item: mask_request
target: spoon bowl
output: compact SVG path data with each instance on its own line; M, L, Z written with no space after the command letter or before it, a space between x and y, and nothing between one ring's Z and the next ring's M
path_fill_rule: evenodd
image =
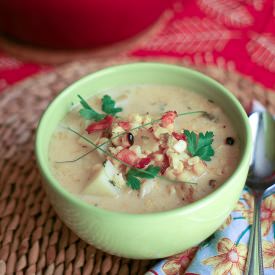
M252 132L253 149L249 172L246 184L251 190L254 197L254 214L250 237L249 241L248 254L246 266L246 274L263 274L263 260L262 253L261 230L260 222L261 220L261 204L263 195L271 194L275 189L275 147L274 143L275 137L275 125L272 116L267 112L255 112L249 116L249 120ZM254 260L258 258L258 262Z

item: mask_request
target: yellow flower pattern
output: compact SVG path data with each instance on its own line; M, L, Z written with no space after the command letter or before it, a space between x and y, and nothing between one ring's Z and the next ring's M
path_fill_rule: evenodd
M275 222L275 194L272 195L266 198L262 204L261 211L261 223L262 235L265 236L268 234L271 228L273 222Z
M220 228L213 234L201 243L199 247L192 248L182 253L169 258L162 261L152 269L150 274L165 275L215 275L241 275L244 273L247 254L247 248L251 226L253 222L254 209L254 199L252 195L245 190L242 195L233 212L227 218ZM268 275L275 274L275 193L263 200L261 208L261 218L263 241L263 254L265 273Z
M263 254L264 264L264 268L270 268L275 269L275 240L272 241L274 242L270 242L263 240Z
M231 224L232 220L232 216L230 214L225 221L219 229L222 230L224 229Z
M261 208L261 224L262 234L263 236L267 236L269 232L273 222L275 222L275 194L272 194L272 195L264 199ZM235 209L235 211L237 211L241 212L243 217L247 219L249 224L253 224L254 204L253 198L249 193L245 193L243 196L245 202L246 202L247 206L241 201L239 201Z
M190 263L196 252L198 248L197 247L193 247L193 248L187 250L183 253L176 255L170 258L169 259L163 266L162 269L166 275L179 275L183 274Z
M253 218L254 204L254 200L251 194L247 192L243 194L243 200L246 202L247 206L242 202L244 201L239 200L235 209L235 211L240 211L243 217L247 219L249 224L252 224L253 222Z
M237 245L233 243L227 238L223 238L218 242L217 247L218 255L203 260L203 264L210 265L214 267L213 271L213 275L221 275L225 274L236 275L243 274L247 252L247 247L241 243Z

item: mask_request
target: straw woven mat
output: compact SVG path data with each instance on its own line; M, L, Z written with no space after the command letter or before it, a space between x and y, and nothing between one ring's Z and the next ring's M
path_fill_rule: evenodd
M0 274L82 274L143 274L156 261L141 261L126 259L109 255L87 244L81 240L64 225L56 215L41 187L41 178L37 169L34 154L34 134L40 115L51 99L65 87L82 76L108 65L133 61L126 58L125 60L96 63L89 61L75 62L59 67L55 71L39 75L28 79L9 89L1 95L0 106L0 230ZM262 102L271 112L275 114L275 93L269 92L259 85L253 83L248 79L238 74L230 64L221 63L218 67L209 66L205 67L198 65L196 68L224 83L240 100L246 108L250 106L251 99L255 98ZM176 63L187 65L185 60ZM170 62L175 63L175 60L164 60Z

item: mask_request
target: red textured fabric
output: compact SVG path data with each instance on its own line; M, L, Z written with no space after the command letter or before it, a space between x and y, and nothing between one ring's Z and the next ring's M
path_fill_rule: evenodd
M195 59L199 59L204 63L229 62L235 66L238 71L246 75L252 76L254 80L261 83L269 88L275 88L275 0L198 0L194 1L190 0L186 1L182 0L177 7L177 11L162 29L147 41L131 52L132 55L144 57L150 56L159 57L168 56L178 58L187 58L194 63Z
M275 0L179 0L173 9L171 18L156 32L128 53L129 56L142 57L156 57L186 58L192 63L200 62L213 65L214 64L230 63L236 70L245 75L251 76L254 80L261 83L268 88L275 88ZM24 63L6 55L0 53L0 91L8 86L26 77L45 69L46 68L38 64Z
M27 62L23 62L0 51L0 92L2 91L9 86L18 82L30 76L42 71L50 70L52 68L49 66L45 66L38 64Z

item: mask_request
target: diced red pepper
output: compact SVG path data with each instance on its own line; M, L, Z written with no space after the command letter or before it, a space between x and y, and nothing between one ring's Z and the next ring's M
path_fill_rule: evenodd
M182 140L186 141L186 136L182 133L173 132L172 134L174 138L178 140Z
M130 123L126 121L120 121L119 120L118 125L124 129L125 131L129 131L130 129Z
M138 161L138 157L135 152L132 151L128 149L124 149L120 151L116 156L118 159L130 165L134 166L136 165Z
M160 171L162 175L165 173L166 169L170 166L169 159L167 155L168 154L164 154L164 157L163 162L161 167L161 171Z
M103 119L101 120L100 121L91 123L86 129L89 135L90 134L97 131L105 130L111 127L114 118L112 116L108 115Z
M161 125L162 127L166 127L171 124L173 124L175 119L177 116L177 112L175 111L169 111L164 114L163 115L161 119Z
M137 168L142 169L146 167L151 161L151 158L149 157L144 157L146 158L141 158L135 166Z

